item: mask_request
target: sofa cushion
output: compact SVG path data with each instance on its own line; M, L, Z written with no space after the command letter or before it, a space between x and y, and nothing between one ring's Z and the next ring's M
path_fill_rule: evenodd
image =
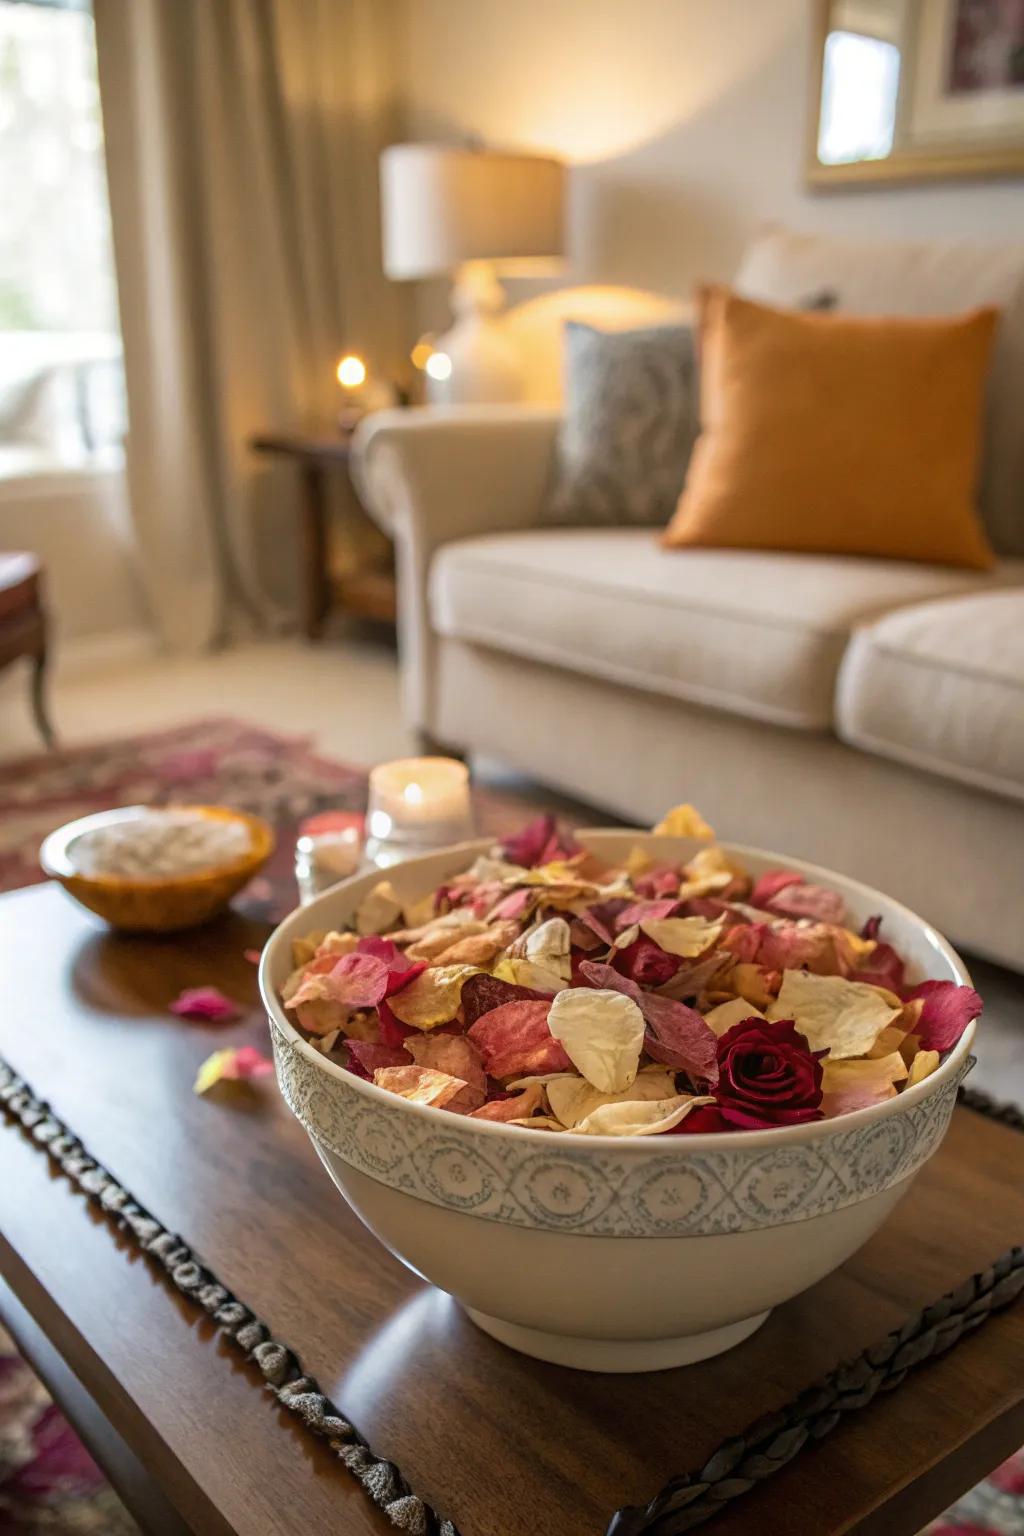
M1024 562L1006 562L993 573L976 573L900 562L799 554L696 549L664 552L646 530L628 529L529 531L482 536L446 544L435 555L430 574L431 623L437 632L589 675L804 730L831 726L836 675L850 632L858 622L900 605L1024 580Z
M863 315L934 315L959 313L976 306L994 305L1002 311L988 389L980 509L995 549L1005 554L1024 555L1024 434L1020 426L1020 403L1024 393L1024 242L986 245L965 240L925 242L879 242L843 237L798 234L773 228L756 237L745 253L733 286L749 298L784 307L795 303L799 295L822 285L835 291L837 311Z
M837 696L837 730L849 744L1024 801L1024 588L930 602L888 615L856 632L843 662Z

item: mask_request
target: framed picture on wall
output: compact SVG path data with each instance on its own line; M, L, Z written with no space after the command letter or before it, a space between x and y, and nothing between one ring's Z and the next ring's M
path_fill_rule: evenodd
M1024 176L1024 0L813 0L817 12L812 79L808 181L815 187L946 177Z

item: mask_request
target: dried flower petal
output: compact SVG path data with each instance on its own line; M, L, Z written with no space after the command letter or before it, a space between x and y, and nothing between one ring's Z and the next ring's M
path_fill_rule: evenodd
M273 1062L252 1045L237 1048L228 1048L215 1051L203 1061L198 1070L193 1087L195 1094L203 1095L220 1080L249 1080L272 1074L274 1070Z
M464 1082L444 1072L415 1065L378 1068L374 1073L373 1080L376 1085L410 1101L442 1108L457 1097L467 1086Z
M565 1071L571 1064L568 1055L551 1033L547 1022L550 1000L539 1001L512 1001L501 1005L478 1019L467 1033L479 1048L486 1073L497 1079L520 1077L530 1074Z
M924 1049L933 1049L941 1052L952 1048L972 1021L980 1015L983 1005L980 995L972 988L949 981L928 980L903 993L905 1001L923 1000L924 1005L916 1029Z
M449 967L427 968L389 998L389 1006L394 1016L401 1022L422 1030L432 1029L453 1019L458 1011L462 987L467 979L476 972L474 966L457 965Z
M548 1014L548 1027L553 1037L560 1041L571 1061L588 1081L603 1091L615 1093L629 1086L636 1077L645 1033L644 1017L636 1003L616 990L566 989L556 994Z
M828 1049L831 1060L860 1056L872 1048L881 1032L900 1017L901 1009L890 1007L875 988L836 976L820 976L804 971L786 970L778 997L766 1010L769 1020L793 1020L814 1051Z
M691 804L681 804L668 811L653 829L656 834L684 837L690 837L712 841L715 835L712 829L697 810Z
M641 931L667 953L686 959L693 959L717 943L723 927L722 921L710 922L700 917L647 919L640 922Z
M176 1016L213 1022L228 1022L236 1020L242 1016L242 1008L215 986L203 986L184 990L169 1004L169 1011Z

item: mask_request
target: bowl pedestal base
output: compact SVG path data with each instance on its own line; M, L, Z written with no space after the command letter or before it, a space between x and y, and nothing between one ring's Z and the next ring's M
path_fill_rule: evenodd
M587 1338L555 1334L495 1318L471 1308L466 1308L467 1315L483 1331L500 1342L520 1352L545 1361L577 1369L603 1373L645 1373L691 1364L722 1353L746 1340L766 1321L769 1311L719 1328L686 1336L651 1340L620 1340Z

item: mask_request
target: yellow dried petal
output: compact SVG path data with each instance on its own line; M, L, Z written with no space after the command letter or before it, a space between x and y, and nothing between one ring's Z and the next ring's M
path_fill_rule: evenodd
M751 1017L765 1017L757 1008L742 996L717 1005L704 1015L704 1020L719 1038L735 1025Z
M451 1021L459 1009L462 987L469 976L479 973L479 967L468 965L429 968L388 998L388 1003L396 1018L407 1025L426 1030Z
M940 1064L940 1053L935 1050L919 1050L912 1060L905 1085L906 1088L912 1087L932 1074Z
M723 920L710 921L702 917L650 919L640 923L641 931L668 953L684 958L693 958L701 954L715 943L722 932Z
M656 834L696 838L712 841L715 835L712 829L697 810L691 804L681 804L668 811L658 824L653 829Z
M467 1084L463 1080L442 1071L417 1065L379 1068L373 1074L375 1084L409 1101L442 1107L466 1088Z
M792 1019L813 1050L829 1049L831 1060L863 1056L872 1049L882 1032L902 1014L902 1005L894 1007L887 1003L880 989L836 976L822 976L800 970L786 969L778 997L766 1010L769 1020Z

